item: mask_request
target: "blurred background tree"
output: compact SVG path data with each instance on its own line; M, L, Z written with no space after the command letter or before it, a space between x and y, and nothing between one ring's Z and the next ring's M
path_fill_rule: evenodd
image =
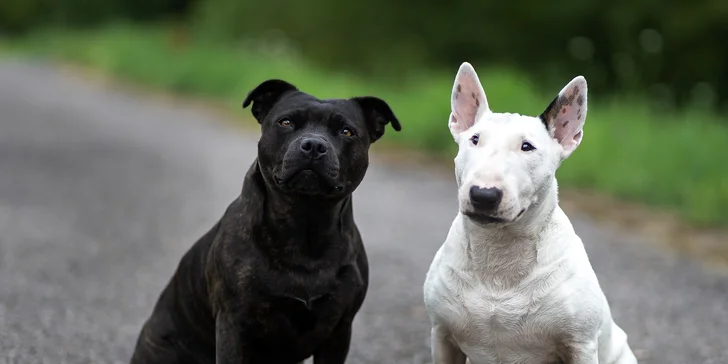
M339 68L369 76L393 77L405 74L412 68L453 66L465 60L520 69L540 82L550 84L578 73L587 75L595 91L647 94L665 107L685 105L692 102L715 108L725 107L728 96L728 48L724 40L728 33L728 2L721 0L638 0L482 1L384 1L349 2L334 0L287 1L193 0L3 0L0 4L0 29L12 34L52 25L87 27L113 20L124 19L143 22L156 21L174 21L199 34L218 40L256 39L272 34L292 45L307 58L323 66Z

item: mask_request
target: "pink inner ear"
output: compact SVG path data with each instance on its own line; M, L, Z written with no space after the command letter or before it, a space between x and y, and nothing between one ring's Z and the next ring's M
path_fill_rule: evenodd
M578 145L581 140L581 132L585 121L586 111L586 99L582 92L580 85L573 85L560 93L549 114L551 118L550 126L553 131L554 138L565 147L574 147Z
M561 144L567 139L569 139L576 135L580 130L580 128L583 123L583 115L579 115L578 108L573 108L562 107L558 117L553 121L554 125L554 136Z
M463 71L456 78L456 82L454 86L451 100L452 112L450 119L451 129L455 132L459 133L468 129L474 125L479 111L483 107L487 107L487 102L479 82L474 74L468 71Z

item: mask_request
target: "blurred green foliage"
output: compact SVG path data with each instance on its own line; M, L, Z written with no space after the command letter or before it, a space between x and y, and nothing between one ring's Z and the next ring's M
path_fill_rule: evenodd
M419 2L374 0L354 2L334 0L270 0L266 1L230 0L1 0L0 5L0 30L18 32L47 25L90 26L110 19L147 20L175 20L195 32L216 41L255 40L290 48L322 66L356 72L369 77L396 79L423 68L455 67L464 60L496 67L517 68L545 86L580 73L586 76L594 93L638 92L665 109L692 104L723 110L728 99L728 48L723 41L728 34L728 2L724 0L642 0L472 1L460 0Z
M83 27L98 25L111 20L138 20L185 19L190 11L191 0L36 0L1 0L0 5L0 31L8 32L12 34L22 33L37 27L60 26Z
M366 2L269 0L264 2L239 0L0 0L0 36L0 45L80 63L163 89L223 99L236 106L250 89L266 78L283 78L322 98L374 94L387 100L403 122L403 133L391 133L382 141L452 156L455 147L445 125L452 79L461 62L468 60L478 69L493 110L538 115L562 86L579 73L589 80L590 105L584 143L559 171L559 180L564 186L590 188L625 198L673 208L693 223L728 224L728 175L722 147L728 143L728 124L722 116L728 109L728 6L727 0L641 0L471 1L459 0L422 2L371 0Z
M223 100L252 127L257 126L247 110L240 110L240 103L249 90L267 78L282 78L321 98L376 95L387 100L404 125L401 134L389 130L380 143L420 149L452 158L456 147L446 126L453 79L458 65L439 71L413 69L403 81L395 82L376 80L346 72L338 72L278 49L255 52L193 37L181 44L175 28L117 25L93 31L69 32L53 30L5 44L12 49L81 64L164 90ZM615 196L674 209L692 223L711 225L728 223L728 175L723 148L728 142L728 126L714 113L695 106L675 113L653 108L639 95L626 94L619 97L590 97L584 142L559 170L558 176L561 186L593 189ZM485 88L491 108L495 111L538 115L571 78L564 78L544 89L531 82L533 78L511 68L486 67L485 62L474 62Z

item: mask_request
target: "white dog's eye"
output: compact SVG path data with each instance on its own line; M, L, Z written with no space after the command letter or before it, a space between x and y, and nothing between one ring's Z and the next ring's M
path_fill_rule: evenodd
M479 136L477 134L473 135L470 139L470 141L471 141L473 145L477 145L479 141Z
M527 142L523 142L521 146L521 150L525 152L531 151L536 149L531 143Z

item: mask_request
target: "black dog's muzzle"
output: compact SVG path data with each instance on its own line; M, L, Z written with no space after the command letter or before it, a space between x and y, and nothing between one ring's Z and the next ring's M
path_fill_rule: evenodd
M298 138L290 144L284 158L280 171L275 177L277 184L285 189L296 190L311 193L325 193L329 191L337 192L343 190L343 185L337 181L339 174L339 162L333 145L323 137L309 135Z

